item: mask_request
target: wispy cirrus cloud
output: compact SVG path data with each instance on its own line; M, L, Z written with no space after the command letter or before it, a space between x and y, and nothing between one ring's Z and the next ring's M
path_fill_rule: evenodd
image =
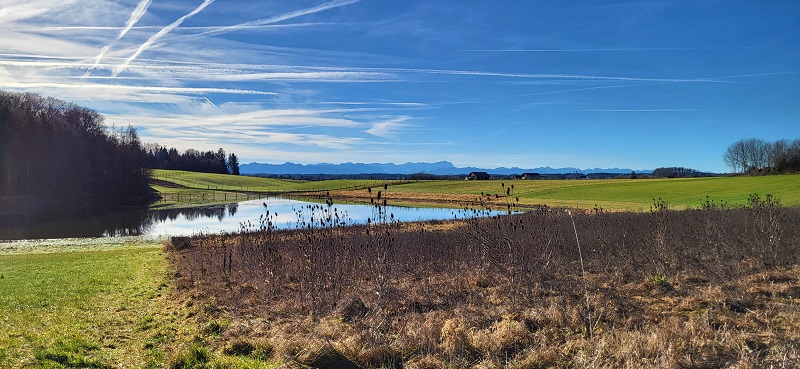
M340 113L346 112L353 113L359 110L347 110L285 109L257 109L250 111L229 113L221 112L205 116L200 120L196 119L196 114L192 112L177 114L143 115L136 116L128 115L110 115L110 119L125 120L137 120L142 127L205 127L223 126L227 128L240 127L245 127L250 129L260 127L300 127L355 128L367 125L367 123L339 116Z
M280 24L257 25L243 26L239 30L275 30L297 28L308 27L331 26L337 24L332 22L306 22L304 23ZM127 28L123 26L43 26L40 30L45 31L71 32L78 31L119 31L121 32ZM188 32L197 32L220 31L225 29L230 26L182 26L178 29ZM132 30L147 31L159 30L163 28L162 26L143 26L142 25L129 27L128 32Z
M376 122L368 129L365 132L374 136L390 139L394 139L400 131L408 129L411 126L405 122L411 119L411 117L405 116L401 116L384 121Z
M408 118L401 117L388 121L374 122L341 117L341 112L358 113L359 108L348 110L312 109L259 109L250 111L227 113L227 106L220 107L203 97L202 103L215 108L211 111L198 106L196 110L207 112L202 119L197 119L197 112L189 111L181 113L155 115L146 115L141 112L129 115L107 115L107 121L112 124L123 125L129 122L135 122L143 139L157 140L161 143L183 141L178 147L191 147L191 143L203 140L219 143L229 142L231 147L270 143L294 147L340 150L350 150L360 144L369 143L365 138L352 136L353 128L370 127L381 127L381 123L398 124ZM330 131L330 134L318 133L322 129Z
M509 53L576 53L591 52L622 52L641 51L645 52L652 51L678 51L701 50L726 49L735 49L731 47L622 47L618 48L576 48L554 49L470 49L461 50L464 52L477 52L500 53L508 52Z
M701 109L683 108L663 108L661 109L583 109L577 111L588 112L616 112L629 113L650 112L691 112L698 111Z
M732 28L727 20L697 23L704 33L691 32L693 18L688 16L685 31L664 18L662 23L630 19L626 10L589 17L583 6L517 2L520 12L482 11L492 6L475 1L449 6L420 2L383 2L356 0L248 1L243 0L166 2L147 0L0 0L0 89L44 94L90 107L106 115L108 124L139 126L143 140L183 148L221 145L244 159L300 161L349 161L355 158L410 158L476 161L474 154L455 155L457 150L470 150L491 124L528 137L548 136L541 152L520 150L519 157L501 155L505 145L488 148L479 160L512 164L561 149L549 142L574 142L589 151L606 149L594 143L614 139L593 131L590 139L581 140L587 120L647 121L664 128L675 119L713 126L710 115L729 122L747 114L748 107L762 104L776 122L792 121L794 109L785 99L796 95L798 70L790 32L771 32L768 24L755 33L749 17ZM767 12L788 31L797 21L777 13L794 14L797 7L779 3L772 9L736 6L705 14ZM623 33L638 21L648 24L632 35ZM741 40L741 36L770 34L769 40ZM534 13L543 15L531 23L526 16ZM616 30L598 36L594 29ZM650 34L660 27L669 33ZM435 145L445 136L448 145ZM642 156L628 151L624 157ZM675 12L686 6L674 4Z

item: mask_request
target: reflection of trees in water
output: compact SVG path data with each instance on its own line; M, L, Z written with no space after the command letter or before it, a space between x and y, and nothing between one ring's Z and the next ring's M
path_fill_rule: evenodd
M78 217L60 214L48 214L37 217L16 218L8 220L4 220L0 226L0 239L34 239L57 238L95 237L112 236L134 236L143 234L150 225L146 221L148 210L144 209L133 209L127 211L95 216Z
M182 216L187 220L191 221L202 218L216 218L221 221L227 216L234 216L238 210L238 204L234 203L215 207L194 208L159 210L152 211L148 216L148 220L150 223L159 222L163 222L167 220L173 221Z
M173 221L181 216L190 221L202 218L216 218L220 221L226 217L235 215L238 210L238 204L234 203L215 207L160 210L135 209L98 216L80 218L55 214L50 214L45 218L28 218L0 219L0 240L58 238L136 236L146 234L157 224L169 220Z

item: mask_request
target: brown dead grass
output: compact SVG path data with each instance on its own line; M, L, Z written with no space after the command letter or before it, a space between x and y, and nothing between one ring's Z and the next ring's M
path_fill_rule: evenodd
M800 364L800 300L788 296L800 278L800 267L756 273L723 285L710 285L692 280L675 282L674 290L668 291L648 280L606 289L602 275L593 275L590 283L592 316L589 323L581 297L544 290L536 301L520 304L497 300L489 289L469 285L451 286L450 294L463 293L482 297L459 306L439 306L441 302L429 301L429 311L399 310L388 313L372 310L365 318L346 323L331 315L317 317L276 313L270 302L255 303L247 310L222 310L214 314L231 322L213 345L224 352L244 341L254 343L273 360L294 361L307 365L322 353L333 350L362 368L381 368L394 361L406 368L545 368L553 367L596 368L710 368L714 367L745 368L765 367L790 368ZM732 305L732 300L747 306L744 312ZM208 301L208 296L194 296L199 302Z
M721 240L716 249L730 255L714 255L705 249L695 253L696 234L678 233L697 221L697 213L638 219L636 215L619 214L578 218L588 271L583 275L575 253L562 250L574 246L573 231L561 214L541 221L544 213L484 222L448 222L330 230L326 239L313 231L290 231L273 234L240 235L230 238L197 238L191 247L169 252L183 280L180 285L187 300L204 308L209 317L230 322L212 344L216 351L230 351L243 341L264 349L269 359L293 367L329 367L321 363L337 361L339 366L357 365L362 368L757 368L792 368L800 366L800 266L797 262L798 233L794 227L780 233L784 244L772 246L784 259L754 249L759 239L747 240L745 232L722 238L709 225L708 240ZM648 247L654 243L648 226L664 220L671 222L664 240L671 248ZM367 313L343 319L337 306L356 298L367 307ZM522 230L551 236L554 246L529 255L514 247L539 247L543 236L529 237ZM365 259L323 263L331 246ZM720 221L722 228L753 220L751 213L732 213ZM246 256L274 261L270 270L245 269ZM379 243L385 241L390 261L375 262ZM346 284L336 303L321 298L337 287ZM256 246L284 250L262 255ZM334 283L337 273L344 273L351 279ZM797 213L789 213L785 224L795 224ZM329 275L314 267L339 268ZM496 254L507 249L516 252L508 257ZM307 256L290 257L298 248ZM529 259L533 269L521 270ZM621 228L627 235L615 238ZM365 240L376 242L371 250ZM523 241L516 245L510 235Z
M428 193L400 192L389 192L383 196L393 205L438 206L462 208L466 207L477 208L506 209L512 198L504 196L478 196L474 194ZM374 199L375 195L362 190L341 190L325 192L325 195L338 201L369 203Z

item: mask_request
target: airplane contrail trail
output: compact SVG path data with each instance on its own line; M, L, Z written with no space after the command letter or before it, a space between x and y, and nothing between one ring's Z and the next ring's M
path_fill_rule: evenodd
M203 97L204 99L213 106L217 109L221 111L222 111L222 109L211 101L211 100L204 96Z
M111 45L107 45L102 48L101 49L99 53L96 57L94 63L91 67L87 69L82 78L85 78L91 75L92 70L94 70L100 63L104 56L107 52L110 49Z
M126 59L124 63L114 68L112 73L112 77L118 76L121 72L125 70L129 64L154 43L180 25L187 19L197 14L213 2L215 0L203 0L205 1L191 12L185 15L163 28L158 32L147 40L138 48L136 52L127 59Z
M117 38L117 40L122 39L125 35L141 18L146 12L152 0L141 0L135 9L134 9L125 25L125 28L120 33ZM82 78L89 77L94 69L99 65L105 55L111 47L113 45L105 45L96 57L93 66L86 70Z
M306 15L312 14L330 9L350 5L359 2L363 0L334 0L309 8L299 10L283 14L268 18L251 21L208 31L198 34L197 36L231 32L241 29L251 27L268 25Z
M131 14L130 17L126 23L124 28L116 39L119 40L124 37L129 30L137 23L146 12L152 0L141 0Z

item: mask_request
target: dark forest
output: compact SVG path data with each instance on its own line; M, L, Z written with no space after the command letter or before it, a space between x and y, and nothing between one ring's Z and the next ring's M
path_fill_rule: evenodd
M141 143L134 127L107 129L102 115L93 110L52 98L43 97L37 94L0 92L0 193L6 213L32 214L46 212L65 212L73 214L86 214L106 211L126 206L146 205L154 196L148 185L149 171L146 167Z

